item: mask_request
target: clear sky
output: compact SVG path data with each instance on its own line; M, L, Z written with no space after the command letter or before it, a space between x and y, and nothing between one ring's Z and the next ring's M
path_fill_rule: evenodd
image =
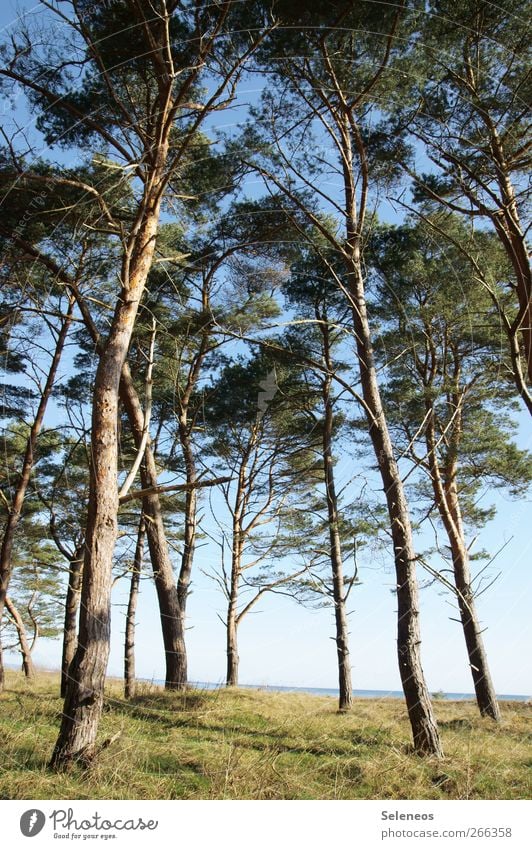
M501 578L479 599L479 613L486 630L484 636L495 685L498 693L532 694L532 629L530 611L532 594L530 501L514 502L487 492L487 503L497 502L498 516L481 532L476 545L493 553L508 543L491 568L493 573L501 571ZM268 596L244 621L240 629L241 683L336 687L336 659L332 610L306 610L283 596ZM373 562L361 554L359 575L362 583L351 593L351 656L353 667L353 684L356 689L400 689L395 650L395 598L391 591L394 581L392 566L380 557ZM191 680L223 682L225 667L225 636L218 614L224 613L221 593L201 570L208 570L218 555L217 547L205 543L197 551L190 602L187 637ZM457 615L447 595L434 586L421 591L422 655L430 689L468 693L472 690L461 626L449 618ZM137 622L137 673L140 677L160 679L164 676L164 659L154 587L150 580L142 580ZM123 581L115 588L110 673L120 675L122 670L122 650L127 581ZM42 640L36 651L36 661L51 668L59 665L60 642ZM36 4L3 2L0 9L0 29L9 25L16 16L16 9L31 8ZM520 444L530 446L530 423L524 412L520 417ZM341 458L337 468L339 479L348 480L352 473L348 456Z

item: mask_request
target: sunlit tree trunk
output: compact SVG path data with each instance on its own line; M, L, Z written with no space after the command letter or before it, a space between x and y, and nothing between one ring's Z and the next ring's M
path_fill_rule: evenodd
M138 307L153 258L161 199L160 186L167 154L167 141L158 149L157 162L145 191L137 226L133 229L130 245L123 260L121 296L117 303L107 339L100 356L94 383L92 412L90 480L78 645L70 670L60 731L51 762L52 767L57 768L79 758L89 759L93 752L103 704L104 687L110 644L110 614L112 562L117 533L118 495L117 473L118 469L117 436L119 385L133 330Z

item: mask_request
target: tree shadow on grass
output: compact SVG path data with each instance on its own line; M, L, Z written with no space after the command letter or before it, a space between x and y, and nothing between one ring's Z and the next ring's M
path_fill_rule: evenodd
M452 730L463 729L472 730L475 726L474 721L468 718L454 718L449 720L439 720L438 724L441 729L448 729Z

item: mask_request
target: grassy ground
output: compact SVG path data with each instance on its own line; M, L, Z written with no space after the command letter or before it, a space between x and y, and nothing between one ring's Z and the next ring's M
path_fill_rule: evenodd
M119 683L110 681L100 730L101 740L122 732L117 741L104 750L88 771L77 768L58 776L45 767L55 742L62 703L58 696L58 676L42 673L36 683L28 686L20 674L8 671L6 691L0 697L0 798L55 799L373 799L463 799L530 798L532 765L530 745L532 707L522 703L503 703L503 722L499 727L478 716L473 703L435 701L435 707L440 725L446 757L443 762L419 758L410 752L408 719L401 700L356 700L351 714L338 714L335 698L244 690L170 692L144 685L133 702L124 702Z

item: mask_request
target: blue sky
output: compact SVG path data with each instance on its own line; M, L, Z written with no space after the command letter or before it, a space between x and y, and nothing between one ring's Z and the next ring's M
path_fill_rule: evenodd
M497 502L498 515L481 533L476 545L493 553L508 543L493 565L492 573L501 572L501 577L478 602L480 617L487 628L484 637L497 692L532 694L532 629L530 611L532 592L530 516L530 501L517 503L487 492L488 503ZM270 596L243 621L240 632L241 683L336 687L336 656L332 610L306 610L282 596ZM360 556L360 584L351 594L351 655L355 689L400 689L395 650L395 598L391 591L395 581L390 562ZM223 612L223 599L218 589L200 570L210 568L218 550L210 544L198 548L189 607L188 637L190 679L217 682L223 681L225 666L224 629L217 615ZM433 587L422 591L421 615L423 660L430 690L472 691L461 627L449 618L457 614L445 594ZM158 679L164 676L164 661L155 593L151 580L142 581L137 630L137 673L140 677ZM124 614L128 588L123 580L114 591L114 611L110 673L121 675ZM36 660L46 666L57 666L60 658L60 643L42 640L36 651ZM3 3L0 12L0 28L12 23L16 9L35 7L34 3ZM525 413L520 415L520 445L530 447L530 422ZM337 471L340 480L350 479L350 462L346 456L339 461ZM228 126L238 118L238 112L221 117ZM250 85L250 98L256 94Z

